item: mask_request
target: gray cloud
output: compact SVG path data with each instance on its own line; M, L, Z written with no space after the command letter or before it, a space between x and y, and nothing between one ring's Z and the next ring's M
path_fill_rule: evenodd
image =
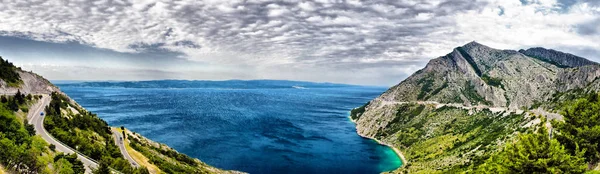
M342 78L347 81L359 82L374 78L373 82L391 84L398 82L397 78L406 76L426 63L428 59L443 55L454 47L472 40L481 40L501 46L511 44L513 48L547 42L542 39L534 41L530 40L525 44L513 44L524 41L517 38L509 41L505 35L516 36L531 35L527 29L519 26L526 24L532 28L565 33L559 25L539 20L541 15L559 15L554 9L564 9L559 13L571 13L571 9L583 4L594 8L598 2L578 0L564 0L552 5L539 0L522 0L518 3L494 0L413 0L409 1L387 0L314 0L308 1L242 0L220 1L196 1L192 0L172 1L150 0L142 2L126 0L76 1L2 1L0 7L0 35L56 43L65 43L82 52L101 52L108 57L123 57L127 61L150 59L154 62L165 62L175 59L179 64L170 63L173 67L190 64L195 64L197 69L204 69L208 66L217 67L215 78L236 78L234 70L244 71L247 78L279 78L332 81ZM592 28L596 23L573 23L573 32L583 35L597 36L597 28ZM352 80L340 72L361 72L368 75L354 75ZM401 73L394 77L374 72L378 68L387 73ZM336 74L326 79L316 78L315 74ZM521 13L528 16L515 16L522 12L532 11L537 12L541 10L545 13ZM183 77L198 78L204 77L178 74ZM288 76L282 77L273 74L284 74ZM188 71L193 66L185 66Z
M576 26L576 29L579 34L586 35L595 35L599 33L600 29L600 17L594 20L583 23L580 24Z

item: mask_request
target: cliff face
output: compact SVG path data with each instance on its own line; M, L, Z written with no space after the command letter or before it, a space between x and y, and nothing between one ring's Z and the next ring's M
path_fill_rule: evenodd
M599 65L598 63L591 61L581 57L566 53L564 53L550 49L541 48L540 46L535 48L531 48L526 50L519 50L519 52L530 57L542 60L560 67L567 68L578 67L590 65Z
M526 110L540 102L549 100L553 94L575 89L583 89L589 91L598 91L600 84L600 64L569 54L541 48L535 48L519 51L494 49L475 42L471 42L463 46L455 48L447 55L433 59L423 68L370 102L357 112L353 112L352 118L356 121L357 133L366 137L379 139L385 143L400 147L400 150L408 151L406 157L410 164L411 160L425 161L436 159L430 157L425 160L423 156L410 156L420 144L439 137L456 136L454 128L462 126L492 124L504 119L506 115L521 114L520 119L507 127L515 127L494 138L496 144L501 143L505 137L515 132L520 125L530 121ZM488 122L472 119L460 124L448 121L462 119L466 115L488 115L485 117L499 117ZM473 158L455 157L454 163L440 162L448 168L449 164L464 165L473 162ZM415 143L406 143L406 132L419 135ZM470 132L474 140L485 135L481 132ZM469 146L462 150L472 150L482 149ZM444 169L444 167L434 165L421 168L422 169L437 167ZM427 106L415 110L415 104ZM494 143L480 145L494 147ZM448 112L448 107L452 108L453 112ZM441 145L434 141L431 145ZM450 155L443 151L442 156ZM405 112L410 109L416 112Z
M547 99L548 95L558 90L563 91L587 85L595 79L600 71L598 64L572 55L551 50L547 50L548 54L552 56L551 60L556 60L562 57L569 60L556 65L543 61L538 58L533 58L519 52L511 50L498 50L476 43L472 42L455 49L449 54L432 60L423 68L399 84L391 88L377 99L387 101L437 101L441 103L461 103L465 105L487 105L501 107L517 108L530 106L535 101L541 101ZM545 55L540 49L536 49L535 55ZM578 65L572 68L565 66ZM527 52L533 54L533 50Z
M0 79L0 94L14 94L19 90L24 93L41 94L49 94L55 91L59 91L59 89L47 80L40 76L34 73L25 71L18 69L14 69L20 77L21 82L16 86L12 86L8 84L4 79Z

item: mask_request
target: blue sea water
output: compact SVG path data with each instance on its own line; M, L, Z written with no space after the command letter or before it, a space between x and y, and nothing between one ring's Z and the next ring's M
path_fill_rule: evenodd
M113 126L124 126L153 140L166 144L180 152L199 159L216 167L253 173L376 173L395 169L401 165L401 161L391 149L357 135L354 123L349 121L348 117L350 109L360 106L384 92L387 88L303 82L263 80L249 81L236 81L156 81L134 82L81 82L57 83L61 90L87 109L93 112Z

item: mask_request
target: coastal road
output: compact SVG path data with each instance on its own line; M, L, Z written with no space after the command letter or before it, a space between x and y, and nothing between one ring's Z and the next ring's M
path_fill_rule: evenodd
M119 147L122 154L130 163L133 167L138 167L140 166L129 154L126 149L124 144L125 138L124 138L122 133L121 132L114 129L112 129L113 135L114 139L115 137L115 142Z
M53 137L47 132L43 126L44 117L46 114L45 112L43 117L40 113L44 112L45 107L48 106L51 100L50 96L43 94L41 99L35 104L31 107L28 113L27 117L30 124L34 125L35 130L37 135L39 135L47 142L56 146L56 151L61 152L68 154L72 154L75 153L75 150L61 143ZM94 161L85 157L77 152L78 159L84 164L87 173L91 173L91 168L97 168L98 164Z

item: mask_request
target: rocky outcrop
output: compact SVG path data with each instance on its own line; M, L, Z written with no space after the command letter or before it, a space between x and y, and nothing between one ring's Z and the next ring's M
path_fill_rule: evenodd
M19 69L20 70L16 70L19 75L22 82L18 87L13 87L8 85L4 80L0 79L0 94L15 94L19 89L22 93L29 94L49 94L56 91L59 91L58 87L57 87L52 84L47 80L41 76L32 72L23 71Z

